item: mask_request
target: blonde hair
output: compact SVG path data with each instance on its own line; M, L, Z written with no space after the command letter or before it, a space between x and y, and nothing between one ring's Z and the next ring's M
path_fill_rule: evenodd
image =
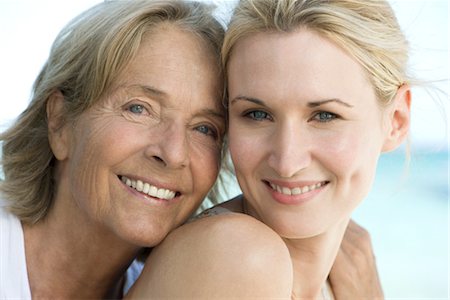
M90 107L104 95L137 52L144 34L150 31L162 23L167 22L193 33L200 38L215 56L220 71L220 48L222 44L224 32L222 27L212 15L212 7L201 3L175 0L146 1L105 1L89 9L71 21L59 34L54 42L48 59L33 85L32 99L28 107L8 130L0 135L3 155L1 162L5 178L0 184L0 191L7 202L8 209L26 223L34 223L45 217L52 204L55 189L54 176L55 159L49 145L46 106L49 96L57 90L61 91L65 99L65 122L75 121L80 114Z
M227 64L232 54L234 45L240 40L249 35L261 32L291 32L302 27L313 31L334 42L350 54L363 66L374 89L377 97L381 103L388 103L392 100L400 86L410 81L406 73L408 57L408 44L402 32L392 9L386 0L241 0L236 7L227 31L222 49L222 62L226 69Z

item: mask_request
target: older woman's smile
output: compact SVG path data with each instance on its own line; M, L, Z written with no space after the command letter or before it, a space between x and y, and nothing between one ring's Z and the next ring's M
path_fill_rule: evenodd
M138 179L132 179L125 176L119 176L122 182L129 187L134 189L139 192L152 197L164 200L169 200L173 199L177 196L180 196L182 193L161 187L158 187L147 182L142 181Z

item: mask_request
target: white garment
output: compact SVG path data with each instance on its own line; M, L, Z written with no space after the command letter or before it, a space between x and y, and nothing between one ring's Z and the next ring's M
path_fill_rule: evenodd
M0 299L31 299L31 295L27 273L24 242L22 226L18 218L12 214L7 212L4 207L0 207Z
M17 217L5 210L0 200L0 300L25 299L31 299L31 294L27 272L25 252L23 232L21 223ZM144 264L135 260L128 269L125 276L124 289L124 295L141 273Z

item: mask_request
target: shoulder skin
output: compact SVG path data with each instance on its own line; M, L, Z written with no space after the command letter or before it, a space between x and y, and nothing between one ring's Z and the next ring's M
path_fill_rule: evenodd
M264 224L250 216L238 213L229 213L197 220L182 226L170 233L164 241L156 248L152 252L147 261L143 272L135 285L127 296L133 298L188 298L205 299L261 297L266 298L290 299L293 277L292 264L287 247L278 234Z

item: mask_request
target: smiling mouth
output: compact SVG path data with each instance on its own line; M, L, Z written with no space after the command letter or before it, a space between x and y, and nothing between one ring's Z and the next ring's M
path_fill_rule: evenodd
M330 182L328 181L324 181L316 183L316 184L301 186L293 188L283 187L267 181L265 181L266 185L267 185L272 189L282 194L287 195L300 195L320 188L328 184Z
M171 200L181 195L181 193L176 191L168 190L170 189L159 188L155 186L140 180L131 179L125 176L119 176L119 179L126 185L131 188L132 188L141 193L147 195L151 197L160 199L165 200Z

